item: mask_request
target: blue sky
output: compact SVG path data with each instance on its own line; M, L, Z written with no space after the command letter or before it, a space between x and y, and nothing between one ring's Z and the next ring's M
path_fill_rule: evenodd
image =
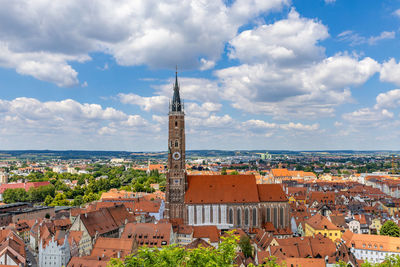
M96 2L83 0L59 1L26 1L0 1L0 149L62 149L149 151L166 150L168 101L172 94L175 66L178 65L181 94L185 101L187 149L278 149L301 150L350 149L361 150L400 149L400 66L399 43L400 1L346 0L266 0L209 1L107 0Z

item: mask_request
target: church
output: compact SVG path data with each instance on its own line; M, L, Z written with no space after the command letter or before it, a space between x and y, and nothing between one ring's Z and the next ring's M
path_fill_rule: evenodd
M220 229L226 230L234 228L241 228L245 229L261 227L268 222L272 223L276 229L288 228L290 220L288 199L279 184L257 184L255 175L187 175L185 167L185 120L184 105L180 97L180 91L177 73L176 74L172 100L169 105L168 144L168 167L166 189L166 217L170 219L182 219L187 225L215 225Z

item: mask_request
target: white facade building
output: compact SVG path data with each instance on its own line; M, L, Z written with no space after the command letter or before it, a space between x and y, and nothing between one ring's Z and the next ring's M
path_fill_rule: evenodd
M57 241L58 240L54 240L54 236L49 242L45 248L43 248L42 239L39 246L39 262L38 262L40 267L59 267L66 266L70 259L70 248L68 240L68 235L66 235L62 244L60 246Z

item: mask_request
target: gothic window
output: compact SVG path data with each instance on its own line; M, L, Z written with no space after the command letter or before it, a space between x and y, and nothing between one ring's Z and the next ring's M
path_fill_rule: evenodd
M257 226L257 212L256 208L253 208L252 213L252 222L253 226Z
M170 143L170 147L174 146L173 145L173 141L171 139Z
M228 215L229 219L229 224L233 224L233 210L231 209L229 209L229 217Z
M179 122L175 121L175 127L178 127L178 123Z
M247 207L245 210L244 218L245 222L246 227L247 226L249 225L249 211Z
M274 209L273 216L273 220L274 218L273 223L275 228L278 228L278 212L276 206Z
M267 209L266 220L267 222L271 222L271 213L270 215L271 211L269 207Z
M241 224L241 211L239 207L237 210L237 225L240 226Z
M280 209L279 221L280 219L280 224L283 228L284 224L283 219L284 211L282 206Z
M179 145L179 141L177 140L175 140L175 147L178 147Z

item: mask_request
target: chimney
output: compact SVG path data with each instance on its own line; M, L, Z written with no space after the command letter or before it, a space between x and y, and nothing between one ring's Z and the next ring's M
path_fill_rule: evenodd
M121 251L118 251L117 256L117 258L121 258Z

